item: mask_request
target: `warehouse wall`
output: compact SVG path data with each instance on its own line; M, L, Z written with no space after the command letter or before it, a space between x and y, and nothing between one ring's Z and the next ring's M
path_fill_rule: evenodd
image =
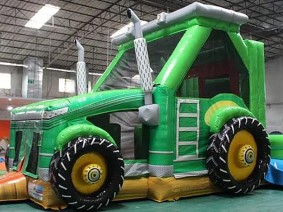
M44 70L43 75L43 89L42 98L45 99L60 98L65 97L72 96L75 94L63 93L58 91L59 89L59 78L74 79L76 78L75 73L71 73L63 72L48 70ZM22 97L22 81L23 69L22 67L2 66L0 64L0 72L3 73L10 73L12 74L11 78L12 82L11 83L12 87L11 90L5 89L0 89L0 96L3 97L7 96L12 97ZM89 75L88 77L88 81L91 81L91 85L92 84L96 82L98 78L97 76Z
M75 73L71 73L54 71L45 70L43 76L43 98L45 99L49 99L66 97L76 95L73 93L63 93L58 91L59 89L59 78L71 79L76 80L76 76ZM87 79L87 82L90 81L92 86L90 87L93 87L93 84L97 81L99 77L98 76L90 75L89 75Z
M267 128L268 132L277 131L283 132L283 57L275 59L266 62L266 104L267 102L266 110L267 124Z
M49 99L67 97L75 95L74 93L65 93L59 92L59 78L74 79L75 81L75 73L71 73L63 72L48 70L44 70L43 75L43 83L42 90L43 88L42 97L44 99ZM3 73L10 73L12 74L11 79L11 83L12 87L9 91L9 89L0 89L0 97L22 97L22 85L23 67L19 67L5 66L0 65L0 72ZM10 111L0 109L0 120L10 120ZM97 81L98 77L98 76L89 75L88 77L88 81L91 81L91 85Z
M3 120L1 121L6 120L10 120L11 116L10 115L10 111L9 111L5 109L4 110L0 109L0 120Z
M43 75L43 91L42 95L43 99L49 99L66 97L76 95L73 93L63 93L59 92L59 78L71 79L75 80L75 73L60 72L56 71L44 70Z
M10 90L6 89L0 89L0 95L1 97L6 96L21 97L22 81L22 73L23 67L18 67L4 66L0 65L0 72L3 73L10 73L11 75L11 85L12 85Z
M10 73L11 75L11 89L0 89L0 97L21 97L22 93L21 94L22 84L22 72L23 68L21 67L16 67L6 66L0 65L0 72L3 73ZM6 109L0 109L0 138L1 138L3 133L5 134L9 134L9 132L7 132L7 126L11 123L9 122L10 118L10 111L9 111Z

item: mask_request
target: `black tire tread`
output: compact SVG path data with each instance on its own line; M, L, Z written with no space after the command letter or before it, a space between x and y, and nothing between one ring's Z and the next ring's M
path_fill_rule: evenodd
M207 150L206 163L208 170L208 174L211 180L216 184L225 190L229 193L236 194L244 194L252 191L259 186L264 178L267 171L270 160L270 146L269 141L267 137L268 136L262 124L255 119L250 117L241 117L234 119L230 120L227 124L225 124L219 133L214 135L210 138ZM231 175L228 166L227 158L230 145L234 135L241 130L246 130L250 132L255 138L258 148L258 152L257 163L255 168L251 175L245 180L240 182L236 181Z
M123 185L124 177L124 162L117 147L105 139L93 137L86 138L79 138L71 142L62 150L55 153L51 161L50 168L50 180L53 187L57 194L64 199L64 201L73 207L79 210L97 210L108 205L111 200L117 195ZM78 157L91 151L98 151L105 156L107 163L110 168L106 183L101 190L89 195L82 194L76 190L72 183L71 176L71 170L74 163Z

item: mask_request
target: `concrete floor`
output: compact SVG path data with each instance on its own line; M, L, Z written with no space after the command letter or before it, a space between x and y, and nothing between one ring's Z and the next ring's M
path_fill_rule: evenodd
M224 212L231 211L235 212L252 211L264 211L264 212L272 210L281 211L283 207L283 203L282 199L283 195L283 187L265 186L257 190L244 196L232 197L225 194L216 194L190 198L181 199L180 201L159 203L149 200L141 200L118 202L111 203L109 206L101 210L102 211L116 212L120 211L127 212L163 212L167 211L174 212L188 211L199 212ZM47 211L30 201L26 201L22 202L0 203L0 211L6 211L13 212L11 211L22 212L27 211L31 212L36 211ZM76 210L68 208L63 211L73 212Z

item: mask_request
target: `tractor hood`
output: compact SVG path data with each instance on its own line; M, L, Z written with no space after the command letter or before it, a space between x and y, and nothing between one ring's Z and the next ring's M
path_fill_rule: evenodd
M13 121L28 120L34 120L49 119L54 117L65 113L68 112L69 104L70 104L68 100L69 99L57 99L53 100L47 100L34 103L20 107L18 107L12 110L11 115Z
M34 103L24 106L13 109L11 114L13 121L30 120L46 120L50 119L64 115L65 116L72 115L75 110L77 118L81 116L84 116L90 113L101 113L125 109L133 109L137 108L143 104L143 92L139 89L128 89L126 90L116 90L97 92L93 92L73 97L61 99L49 100Z

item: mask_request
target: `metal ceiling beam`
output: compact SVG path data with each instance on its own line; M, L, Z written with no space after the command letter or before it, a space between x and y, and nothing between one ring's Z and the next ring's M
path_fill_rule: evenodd
M28 30L35 32L53 33L57 35L57 34L59 35L68 36L75 31L76 33L78 29L79 30L81 29L77 28L73 28L73 30L70 30L71 33L56 32L50 30L44 29L36 30L38 29L25 28ZM18 27L20 28L24 28L24 26L19 24L13 23L12 25L1 20L0 24L7 25L11 27L12 26ZM58 26L58 28L55 25L54 27L50 26L50 29L55 30L53 29L59 28L59 30L61 26ZM4 14L0 14L0 16L8 17L12 17L11 16ZM13 17L16 19L21 21L23 20L19 17ZM98 33L101 34L105 36L109 35L107 34L102 32ZM84 29L82 31L86 32L90 32ZM95 25L95 27L100 27L100 25ZM45 37L45 39L50 39L47 37ZM83 25L83 22L79 22L82 23ZM62 29L64 29L63 27Z
M35 53L31 53L28 55L27 55L24 53L19 52L15 54L8 51L2 51L0 54L0 60L4 58L5 59L11 59L19 61L20 61L21 64L25 58L29 56L32 57L36 57L43 58L42 56ZM58 58L57 61L59 63L53 63L53 65L58 67L62 66L62 63L64 63L66 68L70 68L71 67L76 63L72 61L75 61L77 58L77 56L73 55L68 55L67 58L71 58L67 60L67 59ZM96 67L100 67L98 68L100 71L104 71L106 69L107 65L105 63L104 65L98 62L94 62L92 58L88 58L87 56L86 61L88 65L91 65ZM45 60L44 62L44 66L46 66L47 62ZM5 57L2 55L10 55L9 57ZM94 61L101 61L98 59ZM15 58L17 59L12 59ZM2 61L5 62L7 61ZM20 60L19 58L20 56Z
M62 21L66 21L70 22L71 21L77 23L79 23L75 25L85 24L84 23L86 22L78 21L78 20L74 18L74 19L69 17L67 18L61 17L57 15L54 15L54 20L58 19L62 20L60 21L62 24ZM29 12L34 14L35 12L35 11L22 8L16 8L23 14L24 14L25 18L21 17L13 17L21 20L28 21L31 19L29 18L23 13L21 12ZM79 29L74 26L70 26L58 25L58 27L62 27L62 28L69 27L69 31L70 30L75 30ZM84 15L86 14L75 11L72 11L64 10L66 11L75 13L80 15ZM6 6L8 5L2 4L0 2L0 6L6 7L9 8L13 8L15 7ZM11 17L10 15L4 14L2 12L1 16ZM114 23L116 23L120 24L120 22L113 20ZM117 28L107 27L114 30L117 30ZM86 16L91 17L93 17L94 16L88 15ZM95 23L92 24L95 25Z
M44 50L51 47L55 48L54 47L56 46L52 46L45 44L39 43L37 44L33 42L29 41L12 40L12 39L5 38L1 38L2 43L0 47L0 49L3 47L15 48L19 49L34 50L41 51L47 53L49 53L49 50ZM17 42L23 44L29 44L37 46L38 47L33 48L21 47L18 46L20 45L15 46L7 44L3 44L3 41L7 41L11 42L12 41ZM100 47L95 47L95 50L98 50L100 55L108 56L106 55L108 54L104 53L106 49L106 48ZM93 46L84 44L83 46L84 46L86 54L89 53L93 53L93 51L88 51L88 49L93 48ZM107 55L114 56L114 54L111 54L111 53ZM54 54L56 54L55 52Z
M28 51L30 52L25 54L27 55L31 55L32 52L39 52L48 56L48 54L49 52L45 50L41 49L34 49L21 47L20 50L23 50ZM91 57L87 57L88 54L93 54L93 52L89 52L85 51L85 57L86 61L87 59L91 60L93 59L100 60L104 58L101 58L101 54L102 56L106 56L106 54L101 52L98 53L100 54L96 54L96 56L100 56L100 58L98 57L95 58ZM14 49L18 50L19 48L14 46L8 45L4 45L6 44L2 45L1 44L2 49L1 52L3 52L3 49L7 48L12 49ZM77 57L76 51L72 51L75 53L67 55L66 56L70 57L74 57L75 60ZM13 53L13 54L17 55L17 52ZM111 56L116 56L114 55L108 55ZM44 55L40 56L43 57L44 57Z
M97 18L98 17L106 11L110 9L113 5L111 5L109 6L96 15L87 22L88 23L82 24L84 25L80 27L79 30L83 28L88 24L94 21L96 17ZM65 42L69 42L67 41L69 40L78 32L75 32L68 36L68 38L63 41L54 51L55 51L60 47L63 45L64 45ZM60 54L64 54L64 52L68 51L73 45L71 45ZM52 64L56 59L56 56L48 65L48 66ZM118 2L122 0L116 0L114 4L118 3Z
M233 2L229 0L224 0L227 2L231 4L231 6L236 6L240 8L241 9L246 10L253 11L259 14L259 12L249 8L250 7L245 7L241 4L234 2ZM260 22L261 24L262 22L262 20L256 19L250 19L250 21L252 20L256 20ZM271 24L274 26L277 26L272 23L268 21L265 22ZM247 2L252 3L249 1L242 1L242 3L246 3ZM262 38L262 39L266 40L270 40L267 38ZM276 41L271 41L273 42L277 44ZM281 39L282 39L282 37L278 35ZM211 2L209 1L205 0L207 1L205 2ZM253 3L254 5L254 2ZM229 6L228 7L229 9Z
M275 16L274 18L275 11L272 10L267 7L261 7L264 9L270 12L273 12L269 14L265 14L265 13L263 14L258 11L250 9L251 8L246 8L249 10L258 14L260 15L256 16L252 16L251 14L251 18L253 19L262 21L261 19L257 19L263 17L267 17L273 20L277 20L276 21L281 23L282 21L283 20L278 20ZM259 6L264 5L266 4L260 3L260 0L259 3L257 6L260 10L262 8ZM249 0L246 2L252 3ZM274 25L276 24L272 23L270 24ZM269 3L275 3L273 2L275 1L271 2ZM265 22L267 20L266 18ZM279 8L281 8L280 6ZM268 23L270 23L269 21Z
M281 50L281 53L277 53L283 55L282 52L282 48L278 48L277 45L280 45L280 42L276 41L261 35L262 34L266 31L264 29L263 31L251 32L252 36L253 34L254 36L264 40L264 41L268 41L267 47L269 47ZM264 17L268 17L272 19L270 20L275 20L279 23L283 22L272 15L265 14L263 15L258 11L247 8L247 10L250 10L258 14L261 14L257 17L259 18L251 17L251 20L256 20L260 23L266 22L267 23L275 27L278 27L278 25L274 24L274 23L267 19L263 21L260 16ZM263 2L259 1L259 4L256 4L259 9L261 9L260 6L263 5L267 5L267 3L272 3L277 2L279 1L275 1ZM273 35L277 37L282 41L283 37L278 33ZM274 13L275 12L269 9L270 8L263 7L262 8L266 10ZM247 2L251 3L252 2L248 0ZM269 43L270 42L272 42L272 44ZM267 28L266 30L268 30Z

